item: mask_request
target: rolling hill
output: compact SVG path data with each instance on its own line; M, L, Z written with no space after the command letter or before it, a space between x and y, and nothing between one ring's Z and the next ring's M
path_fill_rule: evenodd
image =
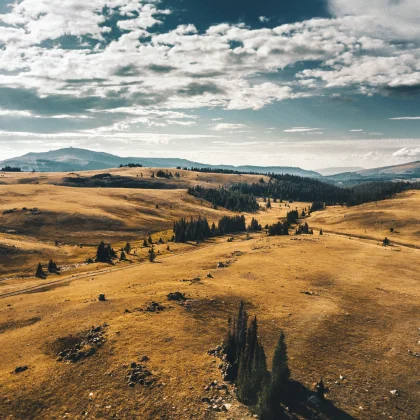
M353 172L349 171L324 177L326 181L338 184L349 185L359 184L364 182L375 181L393 181L398 180L415 181L420 179L420 161L416 161L397 165L362 170Z
M91 170L99 170L113 168L130 163L140 164L146 167L163 168L190 167L199 168L206 168L210 167L215 169L234 170L243 172L274 173L280 174L283 173L308 177L321 177L319 173L295 167L290 167L272 166L268 167L260 166L240 166L236 167L231 165L212 165L195 162L189 160L176 158L153 158L131 157L121 157L106 153L76 148L63 148L61 149L38 153L29 153L22 156L6 160L0 162L0 167L11 166L20 168L24 171L53 172L61 172Z

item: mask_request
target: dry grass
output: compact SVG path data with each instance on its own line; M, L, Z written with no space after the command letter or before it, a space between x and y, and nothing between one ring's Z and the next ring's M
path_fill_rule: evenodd
M390 238L391 243L420 247L420 220L417 213L419 208L420 198L420 191L409 191L399 195L395 198L374 203L369 203L358 206L350 207L328 207L323 211L313 213L309 223L313 226L318 228L322 228L327 231L367 238L368 239L374 239L381 242L386 237ZM390 228L394 228L394 232L390 232Z
M228 418L241 419L246 416L235 401L231 413L220 415L205 411L203 386L220 377L215 360L206 354L207 350L220 342L225 333L227 317L235 313L240 299L245 300L251 314L258 316L261 335L270 360L281 328L286 332L293 378L309 388L322 376L331 390L329 397L339 409L334 419L344 418L344 412L358 419L415 419L420 412L418 373L419 359L409 355L407 349L418 352L418 320L420 296L418 273L419 250L406 247L383 247L372 241L335 235L269 238L262 234L252 234L252 240L238 235L232 243L220 238L201 245L178 245L171 254L162 252L155 263L121 264L114 267L90 266L88 275L81 267L79 277L63 276L64 286L0 299L0 412L3 418L24 419L88 418L197 419ZM107 323L105 344L91 357L75 364L57 363L54 349L58 343L89 328ZM376 208L378 217L391 209L398 231L416 216L420 195L410 193L402 197L381 203ZM147 365L161 386L128 388L125 378L126 365L144 355L151 357ZM78 212L89 215L93 210L90 204L98 200L98 211L120 218L102 205L112 199L123 206L126 199L118 198L119 190L108 198L102 189L87 193L84 207L77 201ZM339 211L356 212L332 208L313 215L308 221L310 225L318 223L326 230L338 230ZM261 212L256 216L262 224L273 223L289 209L275 205L272 210ZM181 291L193 300L191 311L166 299L167 293ZM129 197L127 206L132 206L137 194L145 194L135 203L154 202L148 191L121 192ZM152 300L167 307L160 314L135 310L145 307ZM361 233L360 220L354 217L344 226L356 234ZM63 208L72 206L71 200L60 188L56 194L62 194ZM10 374L16 367L26 365L30 368L23 373ZM215 269L218 261L231 261L227 268ZM106 293L107 302L97 302L98 293ZM156 229L167 222L163 218L155 223ZM184 205L194 207L199 203L188 200ZM44 196L38 204L39 209L48 200ZM201 277L201 282L181 281ZM28 192L26 199L38 200ZM401 396L390 395L395 388ZM292 203L300 209L305 203ZM205 277L210 271L214 278Z

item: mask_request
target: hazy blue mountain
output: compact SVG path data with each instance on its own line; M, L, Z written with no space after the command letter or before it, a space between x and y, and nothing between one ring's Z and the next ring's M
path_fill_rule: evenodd
M65 172L71 171L94 170L100 170L118 167L122 164L134 163L149 167L174 168L178 167L213 168L242 171L247 172L261 172L284 173L308 177L322 177L318 172L304 170L296 167L281 167L273 166L269 167L257 166L246 166L214 165L205 164L177 158L152 158L130 157L121 157L107 153L99 152L76 148L64 148L47 152L35 153L29 153L22 156L6 160L0 162L0 167L8 166L19 167L24 171Z
M317 170L315 171L324 176L330 176L338 174L346 173L351 172L356 172L364 170L366 168L360 167L326 167L328 168L316 169Z
M420 161L416 161L414 162L406 163L398 165L389 166L362 170L354 172L346 172L324 177L326 181L339 184L348 185L357 184L362 182L377 181L385 181L404 180L411 181L420 179Z

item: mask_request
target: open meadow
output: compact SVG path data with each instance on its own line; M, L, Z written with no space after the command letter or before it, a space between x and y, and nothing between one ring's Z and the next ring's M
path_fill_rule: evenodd
M266 236L265 231L220 236L200 242L168 243L174 221L180 218L200 215L212 222L233 213L187 194L185 189L76 188L50 184L14 183L0 184L1 217L0 349L0 411L2 418L21 419L91 418L148 419L242 419L253 415L250 409L237 401L232 385L221 386L220 360L207 352L221 343L226 335L228 318L236 315L240 300L244 301L250 316L257 316L260 337L265 348L269 365L281 329L286 335L291 376L304 398L302 403L291 407L287 418L306 419L415 419L420 412L419 357L419 328L420 294L418 268L420 252L417 236L419 193L408 191L392 199L349 208L333 206L313 213L304 220L314 231L313 235ZM309 209L310 202L272 203L271 209L262 209L245 215L248 224L253 216L264 226L284 219L288 211ZM95 255L97 244L103 239L118 250L129 240L132 246L125 262L84 264L86 259ZM94 340L88 344L95 350L76 362L61 354L69 347L80 345L88 334ZM45 264L51 258L67 268L42 280L33 276L39 259ZM329 390L326 403L319 407L307 403L306 396L310 396L321 376ZM135 365L147 372L147 382L129 385L127 378ZM154 263L148 261L148 249L142 243L151 233L157 255ZM184 299L168 300L168 293L181 292ZM382 247L382 239L388 235L392 246ZM98 294L106 295L106 301L98 301ZM225 175L224 182L235 182ZM209 386L215 380L219 385Z

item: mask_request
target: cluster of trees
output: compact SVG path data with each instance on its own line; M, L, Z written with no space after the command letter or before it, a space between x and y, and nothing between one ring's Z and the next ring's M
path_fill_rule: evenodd
M250 225L248 226L248 230L251 231L260 231L262 230L262 226L259 223L257 219L253 218L252 219Z
M109 262L114 258L117 256L110 244L105 244L102 240L101 242L97 249L96 260L96 262Z
M267 231L269 236L275 236L288 235L289 233L289 224L287 221L282 223L280 221L276 223L269 226L268 225Z
M308 201L314 203L318 210L323 208L326 205L338 204L352 206L391 198L397 193L403 192L408 189L418 189L419 185L414 183L402 182L369 182L346 188L339 187L314 179L290 175L271 175L269 183L261 182L251 184L243 183L238 183L231 186L230 190L258 197L263 197L282 200Z
M402 182L367 182L369 183L360 184L347 189L348 193L348 197L345 203L349 206L352 206L370 202L378 201L391 198L396 194L416 186L413 184Z
M237 232L242 232L246 230L246 223L244 215L237 215L232 217L228 216L225 216L220 219L218 223L218 230L217 234L223 235L225 234Z
M21 168L17 167L6 166L1 169L2 172L21 172Z
M58 274L60 271L60 269L55 262L51 259L50 258L49 264L48 262L47 269L48 273L54 273ZM39 263L36 270L35 275L35 277L44 279L47 275L47 274L44 270L41 263Z
M312 203L310 210L310 212L314 212L319 210L323 210L325 208L325 204L321 201L316 201Z
M210 168L212 167L200 168L193 167L191 168L183 168L186 169L196 172L209 173L232 174L242 174L257 175L261 173L249 171L241 171L228 169L218 168Z
M295 233L296 235L303 234L313 234L313 230L309 228L308 224L305 221L305 223L297 227Z
M286 216L287 223L290 224L294 224L299 219L299 215L298 210L293 210L289 212L288 212Z
M172 172L160 170L158 170L156 174L156 177L169 179L174 177L174 176L178 178L180 177L180 173L176 172L175 171L175 175L172 174Z
M232 211L243 212L253 212L259 210L259 205L252 194L244 193L230 189L222 188L216 189L212 188L208 189L200 186L196 186L188 188L188 194L209 201L215 209L220 206Z
M135 168L139 167L143 167L143 165L142 164L134 163L130 163L126 164L120 164L120 168L126 167Z
M251 194L260 197L269 197L280 200L287 200L308 201L312 202L318 200L332 204L346 202L346 190L314 179L301 177L292 175L271 175L270 182L260 182L251 184L243 183L234 184L231 188L234 191L238 191L245 194Z
M174 223L173 232L174 230L174 238L175 242L180 243L191 241L200 241L210 237L215 236L211 230L206 218L199 217L198 219L193 219L187 220L183 218L178 221Z
M244 216L234 215L236 216L225 216L220 219L217 226L213 223L211 228L206 218L199 217L198 219L191 218L190 220L182 219L174 223L174 236L173 238L174 242L181 243L189 241L201 241L208 238L235 232L242 232L246 231L246 221Z
M282 418L282 410L279 404L284 398L290 386L290 370L288 364L287 348L284 333L281 331L272 362L272 371L268 372L265 352L258 334L258 325L256 316L248 324L248 315L243 302L241 301L237 317L233 321L229 320L229 327L227 335L224 341L224 351L228 362L231 366L232 378L237 387L237 397L242 403L255 406L260 419L267 420Z

